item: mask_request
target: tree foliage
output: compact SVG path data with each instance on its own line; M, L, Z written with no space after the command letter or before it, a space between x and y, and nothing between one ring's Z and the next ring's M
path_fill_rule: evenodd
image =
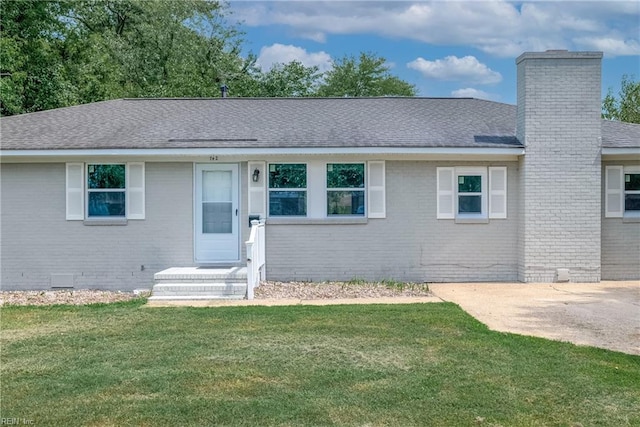
M628 75L623 75L621 82L621 88L617 99L613 94L612 89L609 89L608 93L604 99L602 105L602 117L606 119L632 123L640 123L640 81L633 81Z
M257 87L254 96L271 97L306 97L314 95L321 75L318 70L318 66L307 67L297 60L286 64L275 64L269 71L262 73L257 76Z
M384 59L370 54L361 54L359 58L347 57L335 62L333 69L322 75L316 67L307 67L297 61L277 65L265 72L256 67L256 58L254 54L242 55L242 34L238 27L227 24L225 5L215 0L51 0L45 1L23 0L3 0L0 7L0 115L10 115L123 97L220 97L219 85L227 84L231 96L286 97L299 96L360 96L415 95L414 87L390 74Z
M386 59L370 53L361 53L359 57L346 56L333 62L333 67L325 73L324 82L319 88L318 96L356 97L369 96L415 96L416 90L414 86L390 74L390 68L386 63Z
M55 18L60 12L61 4L50 2L35 2L24 0L14 0L0 3L0 85L1 113L4 115L48 109L67 104L69 96L69 86L65 76L64 58L60 54L62 41L58 35L64 30L64 25Z

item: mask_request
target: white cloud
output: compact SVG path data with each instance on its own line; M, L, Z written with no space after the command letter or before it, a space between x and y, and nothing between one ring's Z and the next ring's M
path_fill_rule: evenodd
M456 98L473 98L489 100L495 100L500 97L496 95L488 93L484 91L473 88L464 88L462 89L455 90L451 92L451 95Z
M623 40L619 38L605 37L586 37L582 38L575 39L576 44L583 46L585 49L602 51L607 53L607 55L611 56L640 55L640 43L635 40Z
M453 56L448 56L443 59L438 59L434 61L429 61L420 57L406 65L410 68L419 71L424 77L440 80L452 80L456 81L463 80L469 82L481 84L496 84L503 80L501 74L492 70L484 64L480 63L474 56L467 56L460 58Z
M276 43L270 46L266 46L262 48L255 64L265 71L271 69L274 64L281 63L288 63L293 61L297 61L308 67L314 66L318 66L321 73L331 68L331 56L324 51L316 52L308 52L303 48L291 45L285 45Z
M323 42L330 34L375 34L398 39L408 39L441 46L467 45L499 57L513 57L524 51L554 49L578 49L591 46L602 50L609 55L636 55L640 37L638 33L638 18L640 14L640 1L575 1L515 2L499 0L495 1L406 1L384 2L356 1L301 1L231 2L235 16L250 26L284 25L297 36Z

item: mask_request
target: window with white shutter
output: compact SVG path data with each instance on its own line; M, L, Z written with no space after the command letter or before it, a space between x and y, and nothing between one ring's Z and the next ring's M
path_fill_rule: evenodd
M470 166L466 167L437 167L437 219L452 219L476 222L476 221L485 222L489 219L502 219L507 218L507 168L502 166L498 167L484 167Z
M127 183L126 189L127 201L127 218L133 220L140 220L145 219L145 163L127 163L127 175L126 179Z
M455 202L454 198L455 196L454 186L455 168L451 167L439 167L437 170L437 219L455 219L455 214L454 210Z
M66 163L66 220L84 220L84 163Z
M507 206L506 202L507 198L507 167L489 167L489 218L494 219L503 219L507 218Z
M367 214L369 218L385 218L386 216L385 164L385 161L369 161L367 171L367 207L368 205Z
M118 164L80 163L66 163L66 220L99 219L101 220L122 219L140 220L145 218L145 164L141 162L133 162Z
M606 190L605 203L605 217L622 217L624 213L624 200L623 181L624 175L622 166L605 166L605 186Z

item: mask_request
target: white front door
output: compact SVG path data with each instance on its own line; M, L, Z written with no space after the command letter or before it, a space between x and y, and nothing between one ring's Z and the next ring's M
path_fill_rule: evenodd
M195 262L200 263L211 263L239 261L239 197L238 164L196 164L195 171Z

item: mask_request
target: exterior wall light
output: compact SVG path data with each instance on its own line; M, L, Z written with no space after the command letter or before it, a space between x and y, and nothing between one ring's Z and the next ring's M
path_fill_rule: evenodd
M255 169L253 172L252 177L253 182L257 182L259 181L259 177L260 173L259 169Z

